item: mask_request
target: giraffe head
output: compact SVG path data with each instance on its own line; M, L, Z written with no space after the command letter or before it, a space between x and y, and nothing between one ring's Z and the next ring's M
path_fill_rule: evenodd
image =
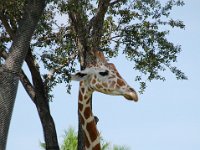
M93 91L97 91L105 94L112 95L120 95L124 96L127 100L131 100L138 101L138 97L136 91L128 85L118 72L115 66L111 63L102 63L104 64L89 67L73 75L72 76L72 80L81 81L83 86L85 86L89 88L93 93Z

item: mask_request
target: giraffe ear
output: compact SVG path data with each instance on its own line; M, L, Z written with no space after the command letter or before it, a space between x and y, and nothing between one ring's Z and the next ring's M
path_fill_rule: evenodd
M88 74L87 73L79 72L75 74L72 74L71 76L71 80L78 81L80 81L85 80Z

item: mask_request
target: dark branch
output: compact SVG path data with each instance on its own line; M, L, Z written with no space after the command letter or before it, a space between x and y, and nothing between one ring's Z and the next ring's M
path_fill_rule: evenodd
M2 13L4 12L0 12L0 19L2 22L2 23L4 26L11 39L14 39L15 32L14 31L10 26L8 23L8 22L4 14Z
M68 3L69 12L68 13L69 17L71 21L72 26L73 26L76 33L78 37L79 41L84 47L86 49L88 43L87 40L87 17L86 12L85 12L83 7L82 2L81 0L70 0Z
M12 46L11 46L9 55L5 63L6 68L13 71L19 71L26 56L30 42L32 36L40 17L41 16L45 6L45 0L28 0L28 4L26 5L23 17L19 24L19 28L17 30Z
M90 24L92 32L92 47L93 49L97 49L99 47L101 38L102 37L102 33L104 18L109 6L110 2L110 0L99 0L98 9L96 15L91 19L89 24Z
M8 56L8 55L6 51L2 50L0 50L0 57L4 58L5 60Z
M123 2L125 0L116 0L112 2L111 1L109 5L112 6L120 2Z
M36 93L35 95L35 90L31 83L26 75L22 69L19 75L20 79L20 80L22 84L24 87L24 88L30 97L33 102L36 103L35 101L35 97Z
M111 2L110 1L110 5L109 3L110 7L112 7L116 4L120 3L120 2L124 3L128 1L126 0L115 0ZM133 3L137 0L132 0L132 4Z
M41 95L45 95L45 96L47 95L45 90L42 88L40 87L44 87L44 83L41 77L41 73L40 73L39 69L35 63L35 61L31 51L31 49L29 49L27 56L25 60L28 66L31 73L32 77L33 84L36 90L35 92L40 92ZM45 99L47 98L46 96Z

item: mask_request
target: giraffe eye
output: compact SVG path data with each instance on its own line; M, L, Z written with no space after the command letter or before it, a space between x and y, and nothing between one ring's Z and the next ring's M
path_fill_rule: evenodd
M103 76L107 76L109 73L109 71L107 70L103 72L99 72L100 75Z

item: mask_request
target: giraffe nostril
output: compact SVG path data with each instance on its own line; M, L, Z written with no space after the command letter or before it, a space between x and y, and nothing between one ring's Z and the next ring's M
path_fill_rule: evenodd
M131 92L135 92L135 90L134 89L130 87L129 89Z

